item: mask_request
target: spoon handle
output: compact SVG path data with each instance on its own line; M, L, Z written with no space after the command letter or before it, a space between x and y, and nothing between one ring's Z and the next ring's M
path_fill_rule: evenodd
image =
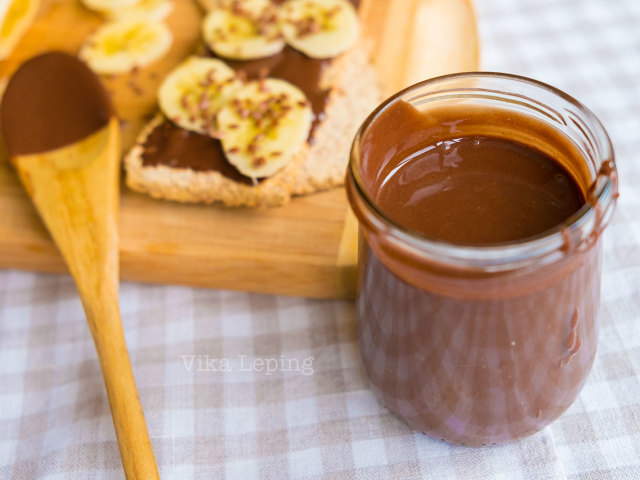
M137 480L158 479L159 476L134 378L126 345L117 300L117 293L107 285L99 296L83 295L83 302L88 322L95 344L109 401L124 470L128 480Z
M132 371L123 332L118 304L118 276L119 272L117 223L119 197L120 145L118 120L113 118L105 128L79 142L54 151L11 158L25 187L63 256L75 281L96 347L108 396L125 474L128 480L153 480L159 477Z

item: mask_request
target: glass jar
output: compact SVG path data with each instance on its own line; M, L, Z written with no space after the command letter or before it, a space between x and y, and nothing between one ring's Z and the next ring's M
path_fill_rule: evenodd
M469 445L504 443L530 435L552 422L571 405L584 384L596 354L602 247L601 234L611 217L617 197L617 175L611 143L602 125L589 110L567 95L547 85L522 77L492 73L466 73L431 79L404 90L383 103L365 122L354 140L346 181L349 201L360 223L359 271L357 305L359 351L370 385L381 402L410 427L451 443ZM453 135L481 133L510 139L548 153L572 174L585 193L588 202L562 224L542 234L520 241L480 247L459 246L431 239L403 227L386 216L376 204L373 188L363 174L363 139L384 108L403 100L423 111L451 112L451 122L442 121ZM395 127L401 135L402 124ZM389 145L390 151L401 146Z

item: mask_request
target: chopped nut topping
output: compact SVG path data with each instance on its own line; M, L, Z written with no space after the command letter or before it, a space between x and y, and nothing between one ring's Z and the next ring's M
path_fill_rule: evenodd
M255 129L253 137L245 148L245 152L249 155L255 168L285 154L281 151L271 152L264 143L272 134L296 106L305 107L310 105L309 101L304 98L293 97L289 94L276 92L264 94L270 85L265 72L260 72L260 79L252 84L253 92L242 98L231 98L229 105L238 118L250 123L246 126ZM232 123L226 127L232 130L245 126L245 123ZM229 153L235 153L239 150L228 150Z
M255 110L251 111L249 116L255 120L257 121L262 119L263 117L263 112L262 112L259 110Z
M208 98L205 93L201 98L199 104L198 102L198 107L203 111L207 110L210 106L211 104L209 98Z
M309 16L298 20L290 21L289 22L296 30L295 34L297 38L303 38L319 32L322 30L322 26L317 18L313 16Z
M234 15L241 16L245 16L249 13L247 11L246 13L242 7L242 2L239 0L233 0L230 6L230 10Z
M250 21L253 25L257 34L268 37L278 34L277 23L278 19L277 12L277 6L272 3L268 3L265 8L257 12L249 9L241 0L234 0L227 8L232 15L243 18ZM233 24L228 30L232 33L236 33L237 27ZM216 36L225 42L226 38L221 38L221 34L217 30Z
M129 88L137 95L140 96L144 94L144 92L142 88L135 82L133 80L129 80L128 83Z
M324 13L325 18L329 19L333 17L340 12L341 8L341 6L340 5L336 5L336 6L329 10Z

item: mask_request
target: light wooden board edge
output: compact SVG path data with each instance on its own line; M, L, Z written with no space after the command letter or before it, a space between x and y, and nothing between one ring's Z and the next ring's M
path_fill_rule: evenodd
M192 220L200 223L194 237L202 238L202 232L213 227L208 221L209 207L163 202L126 190L121 194L120 229L123 233L120 246L121 279L146 283L169 284L317 298L351 298L354 291L344 278L353 265L337 266L339 241L347 208L343 190L337 189L301 199L284 208L293 220L286 222L291 226L304 217L306 209L335 212L329 215L336 220L325 221L321 226L332 230L319 241L335 243L331 248L333 262L325 255L315 255L309 247L288 253L278 252L279 258L276 263L265 251L246 251L241 243L220 245L220 249L184 248L169 234L157 239L153 238L158 228L147 234L142 216L147 211L157 214L165 214L170 218L182 217L176 229L186 228ZM57 249L35 213L15 175L6 164L0 164L0 183L1 203L6 216L6 222L0 222L0 234L3 238L3 247L0 251L0 264L8 268L55 273L68 272ZM270 229L268 216L278 213L244 211L229 211L229 215L242 215L249 221L262 222L256 229L264 234L279 234ZM163 208L159 211L156 204L161 204Z

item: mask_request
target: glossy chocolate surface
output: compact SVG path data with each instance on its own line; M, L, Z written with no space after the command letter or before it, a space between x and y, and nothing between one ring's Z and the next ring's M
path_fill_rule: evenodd
M450 118L439 118L439 113L424 114L406 102L397 102L384 109L362 138L362 180L372 199L382 212L399 225L431 239L463 245L487 245L516 241L542 233L561 224L585 204L584 189L567 169L549 155L533 147L496 135L495 131L467 134L462 127L447 125L456 122Z
M162 165L174 168L189 168L195 171L217 171L224 176L234 181L251 185L253 181L242 174L226 160L222 147L221 142L217 139L181 128L166 119L151 132L143 146L142 163L147 166L155 166Z
M72 144L87 137L105 127L114 113L110 100L98 77L83 63L74 56L61 52L49 52L30 59L19 68L9 82L2 101L1 112L2 128L6 145L11 156L18 156L46 152Z
M547 155L528 146L503 138L478 135L440 139L429 137L422 139L409 149L403 150L394 155L378 145L393 142L380 136L397 134L396 130L378 128L374 125L362 143L367 156L362 162L373 167L385 161L385 174L377 175L374 201L385 214L399 225L432 239L465 245L497 244L519 240L539 234L559 225L585 205L585 198L578 184L564 168ZM423 114L405 102L397 102L380 115L378 122L399 123L398 116L403 118L401 123L419 131ZM424 127L428 128L431 119L424 118ZM410 137L414 131L403 129Z

